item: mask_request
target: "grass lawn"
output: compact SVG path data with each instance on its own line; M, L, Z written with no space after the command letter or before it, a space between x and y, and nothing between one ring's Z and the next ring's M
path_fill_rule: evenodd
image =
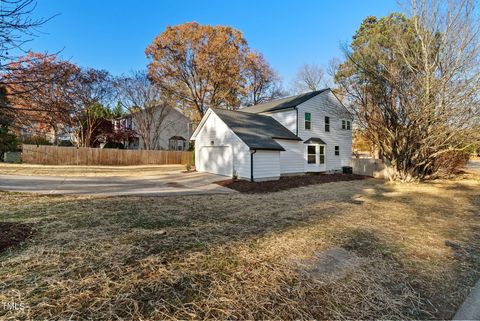
M36 231L29 241L0 254L0 302L27 303L28 309L14 311L0 310L0 319L40 319L61 318L105 320L118 319L138 320L219 318L224 319L403 319L450 318L480 275L480 177L463 175L454 180L405 185L385 184L372 179L314 185L268 194L242 194L172 197L128 197L106 198L59 196L33 196L29 194L0 193L0 221L34 224Z
M16 164L0 163L0 175L24 175L55 176L60 176L73 177L77 176L92 177L103 177L124 176L128 177L135 176L153 176L160 175L174 171L180 172L186 169L184 165L154 165L132 166L67 166L45 165L21 164Z

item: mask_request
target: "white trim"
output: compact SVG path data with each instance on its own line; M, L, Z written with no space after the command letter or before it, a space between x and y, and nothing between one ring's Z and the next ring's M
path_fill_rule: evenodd
M195 130L190 139L191 140L195 140L197 135L203 127L206 121L212 112L213 112L212 109L208 109L207 113L203 116L201 121Z

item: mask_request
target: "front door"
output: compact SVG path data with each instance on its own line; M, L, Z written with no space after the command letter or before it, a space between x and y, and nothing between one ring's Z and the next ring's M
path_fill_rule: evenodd
M326 170L326 166L325 164L326 160L325 155L325 145L314 144L306 145L306 154L305 161L306 159L305 170L307 172L322 172Z

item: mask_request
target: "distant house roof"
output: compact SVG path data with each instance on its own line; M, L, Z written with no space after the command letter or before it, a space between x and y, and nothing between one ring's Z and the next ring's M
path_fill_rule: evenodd
M186 139L181 136L171 136L173 137L169 138L169 140L181 140L185 141Z
M249 107L244 108L241 110L242 112L255 113L269 112L274 111L291 108L295 107L312 98L317 95L326 91L330 90L330 88L326 88L319 90L310 92L298 95L275 100L260 104Z
M284 151L284 148L273 139L298 140L302 140L297 136L273 118L269 116L261 115L250 113L246 113L242 111L234 111L216 108L211 110L252 150L258 149L261 150L275 150Z
M123 116L116 118L118 120L130 118L133 118L135 115L140 114L145 112L145 108L134 108L132 107L129 112L125 113ZM171 112L175 112L186 118L186 117L181 111L176 108L170 107L166 105L162 104L154 106L150 108L157 109L162 109L167 108L169 109L169 113Z
M312 137L310 138L303 143L308 144L315 144L326 145L326 143L320 138L316 137Z

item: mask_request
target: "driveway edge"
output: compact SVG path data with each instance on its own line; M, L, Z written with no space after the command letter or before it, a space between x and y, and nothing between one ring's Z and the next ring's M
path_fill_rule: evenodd
M480 280L479 280L469 294L453 318L453 320L480 320Z

